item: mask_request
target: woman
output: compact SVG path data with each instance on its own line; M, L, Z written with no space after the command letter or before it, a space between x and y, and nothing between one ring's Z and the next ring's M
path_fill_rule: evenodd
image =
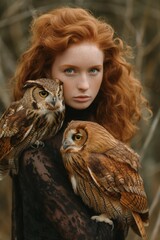
M37 150L30 148L25 150L19 160L20 169L18 175L13 176L13 218L12 239L23 240L38 240L43 239L47 240L62 239L72 240L85 239L125 239L127 232L127 225L124 230L115 220L113 231L108 224L102 223L97 223L89 218L93 213L91 209L88 209L74 193L63 166L62 160L59 151L61 143L63 132L66 126L71 120L76 119L96 121L110 131L115 137L124 142L129 142L134 135L137 129L137 124L142 116L142 109L147 108L147 102L141 93L142 87L139 81L135 77L131 66L126 60L129 55L129 47L125 46L120 38L114 38L114 31L110 25L103 21L97 19L86 10L79 8L72 8L66 7L57 9L42 15L33 21L31 30L32 34L31 45L27 51L22 55L14 77L15 82L14 93L15 100L21 99L23 93L22 89L26 79L49 78L58 78L63 82L66 107L66 114L64 123L62 128L56 136L45 143L45 147Z

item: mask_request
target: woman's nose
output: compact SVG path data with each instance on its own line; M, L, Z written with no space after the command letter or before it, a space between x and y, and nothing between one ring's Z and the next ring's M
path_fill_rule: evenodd
M78 80L77 86L79 90L84 91L88 90L89 86L89 79L87 75L85 74L84 74L80 76Z

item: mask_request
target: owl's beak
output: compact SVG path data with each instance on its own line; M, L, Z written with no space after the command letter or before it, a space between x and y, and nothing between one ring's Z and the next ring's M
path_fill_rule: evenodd
M63 141L62 144L61 150L62 152L66 152L68 150L72 148L72 142L71 144L70 140L67 139Z
M69 146L70 145L68 141L68 140L66 140L62 142L62 147L65 151Z
M53 97L53 99L47 102L48 109L53 110L59 109L60 108L60 104L55 97L54 99Z
M51 103L54 107L55 106L57 101L56 97L55 97L53 98L52 99Z
M56 107L57 101L56 97L52 98L49 98L48 102L48 106L49 104L51 108L54 109Z

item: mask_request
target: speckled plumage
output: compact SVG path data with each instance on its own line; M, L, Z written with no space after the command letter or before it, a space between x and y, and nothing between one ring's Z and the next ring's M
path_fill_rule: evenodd
M104 128L97 123L82 121L72 121L68 126L64 132L61 150L64 164L72 184L73 189L76 194L80 195L85 204L94 209L99 216L93 216L92 219L98 221L105 221L113 226L113 221L111 220L117 219L121 225L130 225L134 231L144 239L147 239L144 225L148 225L148 208L147 197L144 188L143 181L138 172L140 164L138 154L126 145L116 139Z
M54 136L61 127L63 122L65 109L64 104L63 91L63 87L62 83L57 79L47 79L43 78L41 79L33 80L29 80L25 83L24 88L24 93L23 98L18 101L12 103L2 116L0 120L0 181L11 170L16 173L18 170L18 165L17 160L20 153L28 146L32 144L37 144L46 139Z

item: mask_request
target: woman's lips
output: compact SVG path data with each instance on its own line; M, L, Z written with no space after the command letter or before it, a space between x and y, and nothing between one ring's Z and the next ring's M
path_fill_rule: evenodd
M73 97L74 101L79 102L86 102L90 100L92 98L89 96L75 96L77 97Z

